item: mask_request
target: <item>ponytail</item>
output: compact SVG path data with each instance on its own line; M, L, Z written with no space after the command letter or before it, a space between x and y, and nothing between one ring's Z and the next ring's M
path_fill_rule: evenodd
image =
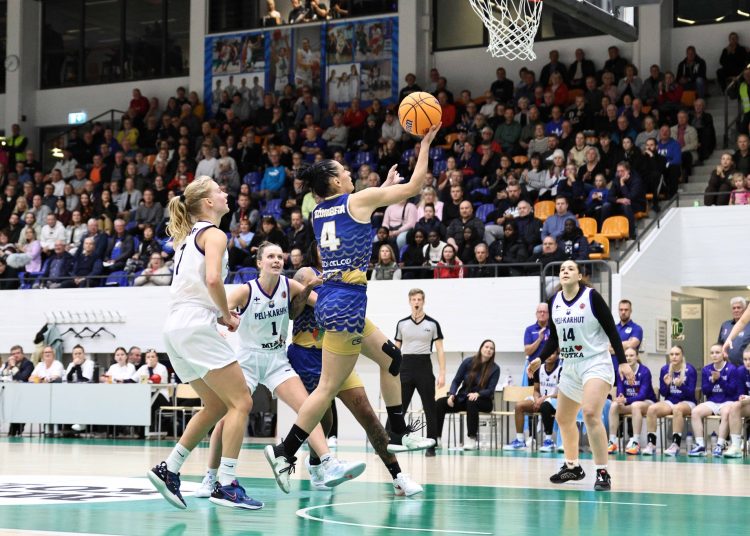
M175 247L181 244L190 233L194 222L194 219L201 214L202 208L201 200L209 196L211 186L214 182L212 178L205 175L197 178L187 186L182 195L173 197L168 204L169 221L167 225L167 233L174 241Z

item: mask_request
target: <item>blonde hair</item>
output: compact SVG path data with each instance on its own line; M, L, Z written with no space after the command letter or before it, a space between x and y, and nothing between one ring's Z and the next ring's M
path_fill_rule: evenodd
M686 380L687 363L684 355L684 351L682 347L676 344L673 348L679 348L682 358L682 362L678 370L674 369L674 368L672 363L670 359L668 375L672 377L672 381L676 386L680 386L684 384ZM677 377L675 377L675 373L677 373Z
M167 225L167 232L174 240L175 247L181 244L190 233L195 219L201 214L203 207L201 201L209 195L210 189L214 181L211 177L205 175L195 179L193 182L188 185L182 195L173 197L168 204L169 222Z

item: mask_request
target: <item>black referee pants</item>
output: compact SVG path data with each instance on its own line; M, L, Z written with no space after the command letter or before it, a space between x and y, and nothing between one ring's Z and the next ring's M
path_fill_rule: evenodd
M407 355L403 357L400 374L402 393L402 406L406 412L416 389L420 397L425 415L427 433L427 437L437 440L437 426L435 396L435 382L430 355Z

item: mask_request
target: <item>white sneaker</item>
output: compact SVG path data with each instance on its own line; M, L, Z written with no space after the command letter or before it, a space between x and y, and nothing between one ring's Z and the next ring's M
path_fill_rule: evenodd
M644 456L653 456L655 455L656 447L653 443L648 443L643 449L640 453Z
M323 484L328 488L332 488L339 485L360 475L363 473L367 465L363 462L348 462L339 460L331 455L329 458L321 463L321 471L323 479Z
M197 498L209 498L214 490L214 485L217 479L216 475L210 475L207 473L204 477L199 488L192 495Z
M743 455L743 450L739 447L734 445L730 445L728 449L723 453L723 457L730 458L741 458Z
M680 451L680 446L673 442L670 446L664 453L667 457L668 456L674 457L679 455Z
M397 476L393 481L394 491L395 496L405 496L409 497L423 492L423 487L412 480L409 474L401 472Z
M85 429L85 425L77 424L73 424L72 426L71 424L71 429L76 432L83 432Z
M324 474L323 467L322 463L318 465L314 466L310 465L310 456L307 456L304 462L310 476L310 483L313 489L321 491L328 491L331 489L324 485Z
M435 448L440 449L442 449L442 442L440 438L438 438L436 442Z
M335 436L330 436L327 441L327 444L329 448L333 449L337 448L337 437Z
M291 462L284 456L276 456L273 445L267 445L264 449L264 454L273 471L277 484L283 492L288 494L290 491L290 476L294 469L294 462L297 459L293 457Z
M402 452L424 450L435 446L436 442L434 439L420 436L414 433L402 436L400 445L388 443L387 450L388 452L393 454Z
M478 446L477 440L473 438L469 437L467 437L463 445L463 449L466 450L477 450Z

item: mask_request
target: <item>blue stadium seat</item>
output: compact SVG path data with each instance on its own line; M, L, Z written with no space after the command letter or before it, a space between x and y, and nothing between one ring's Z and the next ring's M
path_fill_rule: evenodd
M263 215L268 214L272 215L276 220L280 219L282 214L281 203L281 199L271 199L261 203L261 212Z
M352 168L356 170L364 164L372 165L377 162L373 152L364 151L360 151L355 153L354 160L352 164Z
M242 182L249 185L252 192L259 191L262 178L259 172L249 172L243 177Z
M52 258L48 258L43 264L40 271L36 272L29 272L23 271L18 273L20 284L20 289L31 289L33 285L45 272L51 259Z
M445 160L435 160L434 159L432 172L435 177L447 169L447 161Z
M128 272L122 271L114 271L106 278L105 286L111 287L112 286L117 286L124 287L129 286L129 276Z
M256 268L248 267L240 268L236 273L232 282L232 283L237 284L243 284L249 281L257 278L258 272Z
M445 159L443 147L435 146L430 148L429 153L429 157L434 160L441 160Z
M485 222L487 217L495 208L494 204L490 203L486 203L488 204L483 204L479 206L476 210L476 216L480 221Z

